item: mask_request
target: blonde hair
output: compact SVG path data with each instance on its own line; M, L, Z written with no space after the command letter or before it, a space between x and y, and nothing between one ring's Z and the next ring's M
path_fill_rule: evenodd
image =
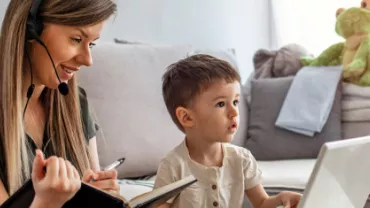
M33 2L32 0L11 0L6 11L1 29L0 52L0 86L1 90L0 103L0 142L2 142L4 160L6 168L4 185L10 194L14 193L30 175L29 159L27 143L23 122L23 103L25 96L23 93L24 86L23 86L26 34L26 22L30 8ZM68 96L62 96L56 89L45 89L45 100L48 118L47 132L52 140L52 147L57 156L69 159L81 175L85 169L89 168L89 162L85 136L84 137L82 124L77 83L76 78L72 78L68 83L70 91ZM38 13L44 22L70 26L81 26L92 25L107 20L110 16L116 12L116 4L111 0L84 0L76 1L54 0L43 0Z

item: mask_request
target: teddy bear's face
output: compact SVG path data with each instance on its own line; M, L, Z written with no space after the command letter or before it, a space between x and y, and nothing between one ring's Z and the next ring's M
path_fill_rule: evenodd
M335 29L336 33L346 39L351 36L353 35L360 34L370 34L370 11L369 9L353 7L346 10L341 11L338 15L337 13L337 19Z

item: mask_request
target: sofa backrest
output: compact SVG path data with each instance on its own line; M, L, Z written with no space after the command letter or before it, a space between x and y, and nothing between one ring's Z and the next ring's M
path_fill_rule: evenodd
M168 152L182 141L184 136L172 121L163 102L161 87L161 78L167 66L194 51L190 45L157 45L131 44L101 43L92 50L92 54L94 63L92 67L82 69L78 75L79 84L86 90L89 102L94 111L97 122L101 129L98 134L97 138L98 152L101 166L106 166L121 156L127 160L118 168L119 178L138 177L152 174L156 172L159 161ZM243 145L246 131L246 116L241 115L241 121L240 130L232 143ZM246 115L245 102L241 97L240 113ZM215 56L221 53L217 52Z

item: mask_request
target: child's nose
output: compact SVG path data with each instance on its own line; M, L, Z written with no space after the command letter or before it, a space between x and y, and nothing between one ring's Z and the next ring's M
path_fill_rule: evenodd
M238 107L236 106L232 106L230 109L229 113L229 117L232 118L237 117L239 113L238 111Z

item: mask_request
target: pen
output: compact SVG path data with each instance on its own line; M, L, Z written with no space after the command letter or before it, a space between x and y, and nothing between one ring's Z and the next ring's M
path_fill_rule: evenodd
M120 158L118 159L111 164L103 168L103 171L106 171L111 170L120 166L125 160L125 158ZM47 166L43 167L44 172L46 173L46 167ZM90 180L91 183L94 180Z
M122 164L125 160L125 158L120 158L118 159L111 164L107 166L104 168L102 169L105 171L110 170L116 168Z
M104 171L106 171L116 168L122 164L125 160L125 158L120 158L118 159L111 164L107 166L102 169ZM94 180L92 179L90 179L90 182L94 182Z

